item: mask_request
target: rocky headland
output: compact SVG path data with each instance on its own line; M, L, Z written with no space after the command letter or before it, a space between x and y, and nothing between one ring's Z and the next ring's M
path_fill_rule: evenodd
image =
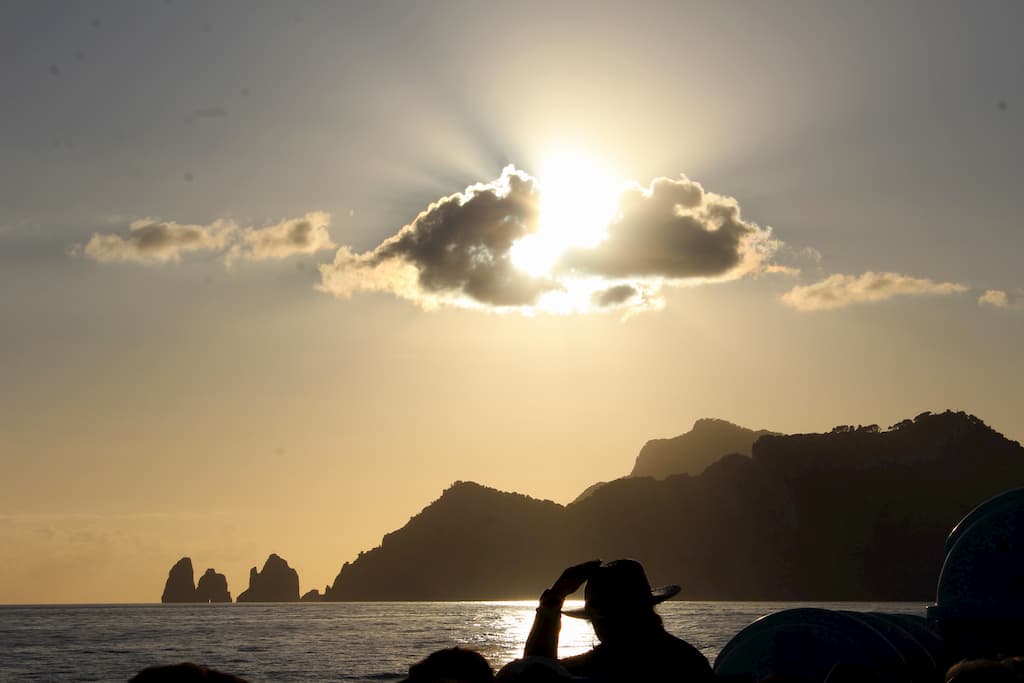
M672 457L671 448L700 441L681 437L646 448L630 476L599 486L567 506L458 481L400 529L384 536L381 545L344 564L324 600L453 600L534 598L566 565L590 558L634 557L644 562L653 583L681 583L685 600L927 600L933 598L947 533L975 505L1007 489L1024 486L1024 448L963 412L925 413L883 429L876 425L842 425L825 434L760 434L720 422L696 424L697 433L708 427L743 438L704 468L698 448L681 458ZM655 462L683 467L687 471L656 470L660 478L634 475ZM742 447L751 434L757 435L746 455Z

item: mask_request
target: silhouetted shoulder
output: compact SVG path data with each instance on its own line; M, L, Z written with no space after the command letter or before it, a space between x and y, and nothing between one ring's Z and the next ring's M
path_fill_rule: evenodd
M661 635L641 644L633 644L627 648L614 646L602 643L590 651L577 656L558 661L574 675L585 677L596 682L629 681L685 681L690 682L715 681L715 676L707 658L692 645L664 631Z

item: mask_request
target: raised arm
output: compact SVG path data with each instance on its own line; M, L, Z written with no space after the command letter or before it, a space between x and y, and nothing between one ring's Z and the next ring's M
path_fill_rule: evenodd
M601 560L593 560L566 568L550 589L545 590L541 595L534 622L524 648L524 656L538 656L557 659L557 648L560 629L561 609L567 596L578 590L601 563Z

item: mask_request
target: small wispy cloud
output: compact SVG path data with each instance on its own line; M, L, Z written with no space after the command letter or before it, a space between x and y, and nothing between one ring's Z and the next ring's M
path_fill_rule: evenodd
M991 289L985 291L978 299L978 304L982 306L988 306L998 308L1008 308L1010 304L1008 293L1002 290L995 290Z
M988 289L977 300L978 306L1008 310L1019 310L1024 309L1024 290L1019 289L1012 292L998 289Z
M917 278L894 272L866 272L859 275L834 274L814 284L795 287L780 297L784 303L800 311L821 311L841 309L856 304L874 303L902 296L947 296L968 291L967 285L953 282L938 282L925 278Z
M94 233L84 245L75 245L69 252L75 256L83 256L102 263L131 262L147 265L162 264L180 261L186 253L203 251L223 254L225 265L230 266L235 260L258 261L287 258L299 254L310 254L335 247L329 235L330 214L315 211L298 218L287 219L264 227L239 227L234 221L219 219L207 225L185 224L152 218L131 221L127 235L115 233Z
M207 225L182 224L150 218L131 221L127 236L111 233L95 233L85 245L77 245L72 248L72 254L85 256L101 263L120 262L133 262L143 264L155 264L179 261L184 253L199 251L220 251L226 249L238 230L234 222L219 220Z
M276 224L260 228L247 228L242 231L239 240L232 245L225 258L229 265L238 258L249 261L261 261L271 259L281 259L300 254L312 254L318 251L335 247L329 235L330 214L318 211L308 213L300 218L288 219Z

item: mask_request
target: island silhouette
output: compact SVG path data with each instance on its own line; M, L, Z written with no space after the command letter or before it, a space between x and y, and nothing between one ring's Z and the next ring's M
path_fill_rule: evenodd
M194 573L191 558L183 556L171 569L162 596L162 603L230 603L232 600L229 592L225 575L217 573L213 568L208 568L200 578L197 586L194 581Z
M683 586L681 597L691 600L926 600L932 598L943 559L944 540L955 524L978 503L1008 489L1024 485L1024 449L966 412L934 413L926 412L883 429L876 425L841 425L826 433L784 435L740 427L721 420L698 420L692 431L675 438L647 442L629 476L590 487L568 506L467 482L457 481L401 528L384 536L380 545L344 564L331 586L301 596L305 601L531 599L564 567L589 557L634 557L642 560L652 583L676 582ZM263 571L287 576L287 594L252 592L263 576L253 567L249 590L238 596L273 595L273 599L299 600L297 573L274 554ZM176 577L186 557L171 570L164 602L174 579L187 586L191 579L191 561L187 566L188 582Z

